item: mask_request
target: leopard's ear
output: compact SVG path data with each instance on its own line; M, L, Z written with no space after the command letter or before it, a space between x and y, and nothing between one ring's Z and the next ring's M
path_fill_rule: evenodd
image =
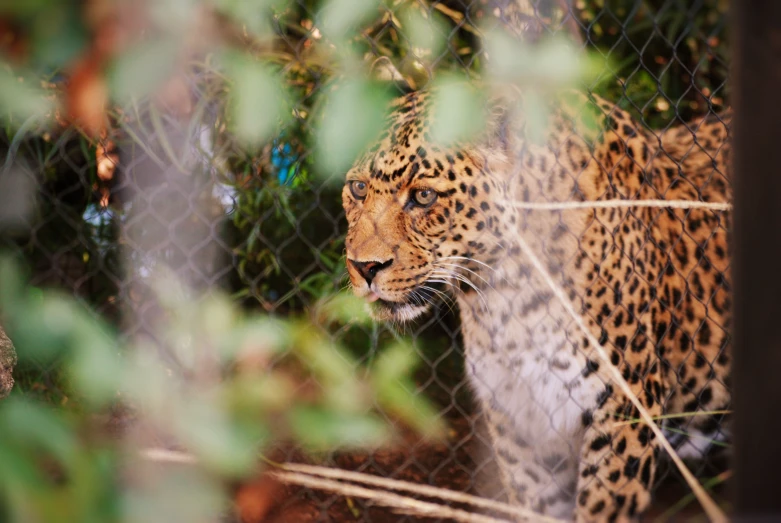
M399 97L415 91L415 86L411 84L411 80L404 77L395 66L389 57L385 56L381 56L373 61L370 68L370 77L374 80L392 85L398 92Z

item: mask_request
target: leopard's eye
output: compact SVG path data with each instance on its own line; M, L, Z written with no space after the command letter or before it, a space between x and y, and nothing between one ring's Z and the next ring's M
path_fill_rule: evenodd
M358 200L362 200L366 197L368 190L368 186L365 182L357 180L349 181L349 187L352 194L354 198Z
M434 190L426 188L414 190L411 196L412 199L415 204L424 207L430 206L432 204L436 201L438 195Z

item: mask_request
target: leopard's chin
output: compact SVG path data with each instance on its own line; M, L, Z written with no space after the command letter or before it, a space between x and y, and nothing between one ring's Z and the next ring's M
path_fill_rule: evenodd
M411 321L425 314L430 308L429 304L422 304L406 302L393 302L379 299L374 302L369 304L368 303L371 317L376 320L386 322L392 321L401 322L406 322Z

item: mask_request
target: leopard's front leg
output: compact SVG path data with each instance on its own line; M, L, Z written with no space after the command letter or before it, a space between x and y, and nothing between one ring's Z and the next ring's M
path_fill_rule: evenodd
M649 505L651 498L650 492L661 447L655 435L644 422L638 420L640 414L625 394L608 384L591 416L592 421L586 432L582 447L576 502L576 518L577 522L608 521L632 521ZM651 416L658 416L662 410L657 397L646 389L637 391ZM647 383L653 391L653 377L649 376Z
M529 444L521 438L513 420L497 405L482 405L492 442L492 449L504 489L511 504L529 509L537 513L568 519L572 517L577 468L577 462L568 446L555 450L550 446L543 448Z

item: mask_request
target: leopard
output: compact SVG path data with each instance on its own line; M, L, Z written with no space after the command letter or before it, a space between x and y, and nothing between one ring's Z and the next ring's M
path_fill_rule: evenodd
M552 96L542 128L532 126L517 100L491 101L486 124L470 138L447 143L436 136L436 88L407 92L392 102L382 134L363 151L347 173L341 195L347 223L345 250L347 270L354 294L364 299L377 321L413 322L427 314L438 300L454 300L459 314L467 378L490 435L492 454L508 501L544 515L578 521L635 521L650 506L655 476L664 457L660 439L641 418L627 391L617 385L615 369L651 416L670 418L677 429L713 435L726 426L730 399L730 296L729 209L631 205L633 201L685 200L727 205L731 199L729 112L709 115L656 133L624 109L588 91L566 91Z

